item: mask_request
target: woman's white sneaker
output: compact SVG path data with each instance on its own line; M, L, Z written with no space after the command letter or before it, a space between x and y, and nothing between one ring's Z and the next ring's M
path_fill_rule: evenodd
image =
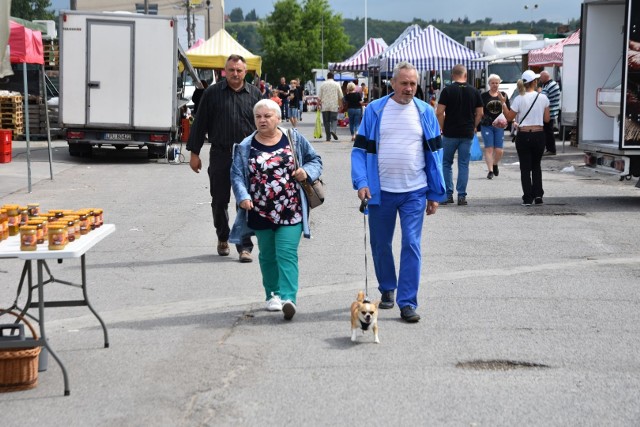
M282 311L283 307L282 302L279 296L272 293L270 298L266 303L266 310L274 312L278 311Z

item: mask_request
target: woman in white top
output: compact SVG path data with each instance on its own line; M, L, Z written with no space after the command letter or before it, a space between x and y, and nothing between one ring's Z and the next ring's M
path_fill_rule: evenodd
M518 127L516 139L516 147L520 164L523 206L530 206L534 203L538 205L543 203L543 193L541 167L541 161L545 147L545 137L543 129L544 122L549 122L550 118L549 101L547 97L537 91L537 84L539 75L530 70L526 70L522 75L522 79L517 82L520 94L524 88L524 94L515 98L512 103L510 109L506 104L506 99L502 94L498 93L502 106L503 113L508 121L516 120Z

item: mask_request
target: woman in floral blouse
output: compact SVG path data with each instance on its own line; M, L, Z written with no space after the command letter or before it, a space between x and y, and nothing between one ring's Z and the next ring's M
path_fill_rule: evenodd
M298 248L301 236L310 237L308 218L309 210L305 194L297 182L305 180L312 182L318 178L322 171L322 160L306 138L294 130L293 141L289 140L285 132L278 127L281 120L281 109L273 100L263 99L254 106L254 117L257 130L234 147L233 162L231 169L232 188L239 208L229 239L231 243L241 240L243 235L256 234L259 247L259 260L266 297L266 308L270 311L283 311L285 319L290 320L296 312L296 299L298 287ZM300 168L295 169L290 143L294 144Z

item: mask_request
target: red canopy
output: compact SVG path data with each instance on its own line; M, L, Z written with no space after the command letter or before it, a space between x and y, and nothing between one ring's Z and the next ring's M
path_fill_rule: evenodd
M10 53L10 63L44 64L42 37L41 32L29 29L11 20L10 25L10 35L9 39Z
M529 66L548 66L555 65L562 66L563 62L563 48L565 45L580 44L580 30L577 31L556 44L539 49L529 51L528 56L528 62Z

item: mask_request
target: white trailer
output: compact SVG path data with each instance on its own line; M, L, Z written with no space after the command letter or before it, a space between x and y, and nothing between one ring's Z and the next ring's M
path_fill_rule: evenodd
M499 89L511 97L517 86L517 80L521 78L523 70L522 55L527 53L529 49L540 47L533 43L539 40L535 34L501 34L500 35L478 36L465 37L465 47L484 54L483 58L479 58L475 61L487 62L487 67L477 73L470 73L469 77L475 79L474 83L477 88L483 91L489 89L487 78L492 74L498 74L502 80Z
M178 84L178 63L181 52L177 39L177 27L175 18L126 13L65 11L60 14L60 125L65 130L71 156L90 154L93 146L109 145L119 149L129 146L148 147L150 156L164 155L167 144L177 139L179 128L179 110L186 100L181 100ZM185 58L180 58L184 65L189 63Z
M634 176L640 176L640 29L637 24L640 20L640 0L583 0L580 52L579 91L578 106L578 146L585 151L585 163L599 170L612 173L628 179Z

